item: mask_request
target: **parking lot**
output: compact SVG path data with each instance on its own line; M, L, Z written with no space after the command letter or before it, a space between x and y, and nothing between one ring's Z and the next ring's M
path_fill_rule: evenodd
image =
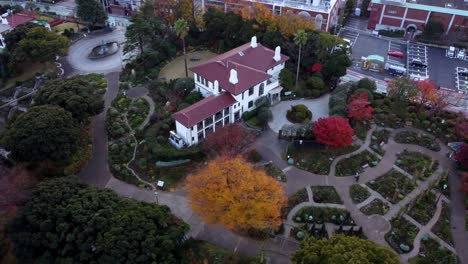
M407 52L408 59L408 76L412 78L419 79L429 79L430 76L428 70L428 65L427 46L423 44L415 43L408 43L408 54ZM416 61L422 63L422 65L426 65L426 67L417 66L412 63Z
M458 92L467 93L468 93L468 68L461 67L457 67L456 70L456 87L458 91Z
M428 47L427 50L429 65L428 69L429 75L431 80L434 80L437 84L439 86L451 89L456 92L459 85L458 74L458 69L468 69L468 61L452 58L446 57L446 49L432 47Z
M444 87L454 91L464 91L468 94L467 79L460 78L458 72L468 68L468 61L446 57L446 49L427 46L419 43L408 43L402 40L383 37L378 37L370 34L354 32L351 28L341 29L339 36L350 40L352 47L352 52L351 57L353 61L352 70L360 73L381 80L396 78L388 73L388 71L378 72L369 71L361 69L361 58L371 55L377 55L382 56L387 64L398 65L407 68L408 77L423 79L428 79L435 82L437 86ZM400 51L404 53L404 58L398 58L387 55L388 51ZM412 61L418 61L428 66L426 67L411 66Z

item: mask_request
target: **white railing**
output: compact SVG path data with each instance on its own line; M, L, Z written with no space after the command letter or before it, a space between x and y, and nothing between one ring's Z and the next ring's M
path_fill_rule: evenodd
M255 2L259 3L268 4L285 7L295 8L298 9L312 11L318 11L327 12L331 7L331 3L328 1L324 1L318 5L314 5L312 4L312 0L308 3L306 0L298 1L275 0L274 0L250 0L250 2Z

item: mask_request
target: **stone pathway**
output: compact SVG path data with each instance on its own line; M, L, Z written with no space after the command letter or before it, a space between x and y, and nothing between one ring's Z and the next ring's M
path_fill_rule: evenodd
M290 263L289 257L298 247L298 242L288 237L290 232L269 239L262 243L236 234L219 226L210 226L205 224L201 218L194 214L189 205L185 192L181 191L168 193L160 192L156 199L153 189L154 185L149 185L151 190L142 189L114 178L110 174L107 168L107 147L106 140L95 145L92 162L80 174L81 178L87 182L112 189L120 195L141 201L154 202L169 206L175 215L190 224L191 228L187 236L207 241L227 249L249 255L256 255L263 251L271 263ZM288 196L305 186L318 185L333 185L343 201L344 205L330 204L321 204L313 202L313 194L308 186L307 188L309 201L298 205L291 210L286 221L285 229L289 230L297 224L292 222L292 218L296 212L305 206L312 206L346 208L350 213L356 224L362 227L365 235L370 239L380 244L388 246L383 236L392 228L388 221L397 209L390 210L385 217L377 215L365 216L359 209L371 202L375 197L389 204L381 195L369 189L371 197L357 205L352 202L349 192L349 187L355 183L354 176L340 177L335 176L336 164L350 154L336 158L328 175L319 175L307 172L288 165L281 156L286 148L288 142L277 140L277 134L268 129L255 142L256 147L265 160L274 162L277 166L285 172L288 178L285 188ZM452 162L446 158L447 148L441 144L442 150L438 152L431 151L419 146L395 143L392 138L394 134L405 129L393 130L389 142L384 146L385 154L379 164L375 167L366 169L361 175L361 184L377 178L393 168L397 154L405 149L412 151L419 151L437 160L443 168L450 168ZM100 115L93 120L93 125L96 134L95 138L105 137L104 115ZM428 180L419 183L418 187L410 195L415 197L429 187L429 182L439 177L441 171L437 170ZM106 95L106 110L118 90L118 78L114 75L112 75L113 87ZM371 140L371 133L377 128L373 127L368 133L361 147L352 154L357 154L365 150L372 151L369 147ZM430 230L429 224L435 223L441 213L435 215L428 224L420 230ZM410 200L406 198L390 208L404 207ZM457 249L462 248L461 237L453 237ZM461 250L457 250L462 263L467 252ZM415 254L416 250L402 257L402 261ZM414 242L415 247L420 245L420 234ZM451 177L451 192L453 193L456 188ZM453 249L441 242L441 245L453 251ZM442 196L444 201L449 199ZM101 171L105 167L105 174ZM139 178L137 174L132 171L135 176ZM465 224L461 221L458 225ZM331 229L327 225L327 230Z
M389 247L388 243L385 241L384 236L391 228L389 221L391 219L419 195L429 188L433 182L439 179L443 173L443 168L451 163L446 157L447 148L443 146L441 151L437 152L432 151L420 146L408 144L398 144L393 139L395 134L404 130L419 131L415 129L389 129L391 133L388 144L384 145L385 154L383 157L374 152L370 147L372 132L379 128L374 125L368 132L364 141L358 150L335 158L331 165L329 175L318 175L302 171L309 178L301 177L301 184L296 186L295 191L306 186L309 201L301 203L292 208L287 217L285 224L286 225L284 236L288 238L292 227L296 227L301 225L292 221L295 214L301 209L308 206L330 207L347 209L350 213L357 225L363 227L364 234L370 239L378 243ZM405 150L420 152L431 157L433 160L438 160L440 164L437 170L429 177L423 181L417 181L417 187L396 204L393 204L388 201L380 194L363 184L361 184L378 178L390 170L394 169L411 179L415 178L412 175L395 165L397 154ZM353 176L339 177L335 176L336 170L336 165L342 160L358 154L366 150L376 155L381 159L377 166L366 168L360 178L361 185L367 189L370 193L370 197L357 205L353 203L349 193L349 187L356 183ZM313 202L313 194L310 189L309 185L333 185L344 202L344 205L328 204L321 204ZM383 216L378 215L366 216L359 210L374 200L378 199L389 206L390 210ZM433 224L439 219L440 212L435 214L428 224L420 229L421 230L414 242L416 249L409 253L401 257L404 262L419 252L420 240L424 233L428 233L432 236L436 236L429 231ZM295 180L297 169L291 166L286 166L282 169L288 176L288 185ZM263 155L272 156L270 147L257 142L257 150ZM457 252L451 246L444 242L440 242L442 246L453 252ZM441 200L448 201L443 195ZM290 195L294 192L287 192ZM405 218L409 216L404 215Z

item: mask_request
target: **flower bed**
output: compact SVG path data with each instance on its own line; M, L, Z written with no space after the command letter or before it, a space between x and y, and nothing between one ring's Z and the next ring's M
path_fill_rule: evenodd
M384 215L388 212L389 208L389 206L379 199L375 199L365 206L361 208L360 207L360 211L366 215Z
M292 208L301 203L309 201L307 192L305 188L302 189L298 191L288 198L288 205L282 209L282 213L283 219L286 219L289 212Z
M432 228L432 232L447 243L453 246L453 243L451 235L450 222L450 209L448 205L444 202L443 201L443 206L441 214L438 220L434 226Z
M353 126L354 134L360 139L364 141L367 135L367 132L370 130L371 126L370 122L362 121L364 122L356 122Z
M311 186L311 188L313 195L313 200L317 203L326 203L343 204L343 203L340 197L333 186Z
M370 147L376 152L382 156L386 153L385 152L382 146L381 147L382 142L386 144L387 144L391 133L389 130L385 129L380 129L382 130L377 130L372 133L371 139L371 143Z
M363 172L365 166L373 167L377 165L379 161L377 157L368 151L364 150L358 154L352 156L348 158L341 160L336 166L336 171L335 176L350 176Z
M408 208L407 213L410 216L415 220L422 225L426 225L434 215L436 208L436 195L429 191L427 191L417 197L413 200Z
M439 242L433 238L430 237L426 240L421 239L421 244L418 256L414 257L409 260L409 263L414 264L453 264L458 263L457 258L452 252L440 246Z
M127 119L129 124L132 129L137 129L143 122L146 118L149 112L149 105L147 101L144 99L141 98L134 100L130 106L127 113Z
M367 183L368 186L379 193L388 201L395 204L402 200L405 196L413 190L416 186L414 182L404 175L394 170L390 170L389 172L375 180Z
M434 151L440 151L441 147L440 146L436 141L435 138L422 134L410 131L404 131L397 133L395 136L395 142L405 144L412 144L422 146Z
M293 221L300 223L320 223L318 224L327 223L333 223L339 225L354 225L354 222L350 215L348 211L344 209L321 207L308 206L300 209L293 217Z
M290 155L294 160L297 167L313 173L320 174L324 175L329 173L330 166L334 158L357 150L360 146L351 146L335 148L326 148L319 144L309 144L305 143L301 145L297 145L291 144L288 147L287 155Z
M130 129L126 122L124 114L117 109L113 107L110 107L107 112L106 117L106 128L108 136L110 140L114 140L122 137L130 132Z
M411 152L406 150L397 156L396 165L398 166L413 176L419 179L424 180L432 175L437 169L439 164L437 160L433 160L428 156L418 152Z
M264 166L264 168L266 173L271 176L274 177L278 180L285 182L287 181L286 174L279 168L274 164L272 163L270 163Z
M411 251L413 247L413 243L416 236L420 229L401 217L398 218L393 218L390 222L392 227L390 231L385 235L385 239L394 250L400 254L406 253ZM408 246L407 250L403 250L400 246Z
M354 185L350 186L350 195L354 203L358 204L366 200L371 195L369 191L364 187L363 187L359 184L352 184Z
M125 139L121 139L109 144L108 148L109 154L109 167L113 175L117 178L130 183L134 184L138 184L138 181L125 166L132 158L134 148L136 143L130 137Z

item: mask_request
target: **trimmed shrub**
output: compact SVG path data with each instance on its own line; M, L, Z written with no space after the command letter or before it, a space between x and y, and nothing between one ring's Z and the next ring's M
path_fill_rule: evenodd
M310 121L312 118L312 114L310 110L304 105L302 104L298 104L300 105L291 106L291 109L287 111L287 118L290 122L295 123L302 123L306 121Z

